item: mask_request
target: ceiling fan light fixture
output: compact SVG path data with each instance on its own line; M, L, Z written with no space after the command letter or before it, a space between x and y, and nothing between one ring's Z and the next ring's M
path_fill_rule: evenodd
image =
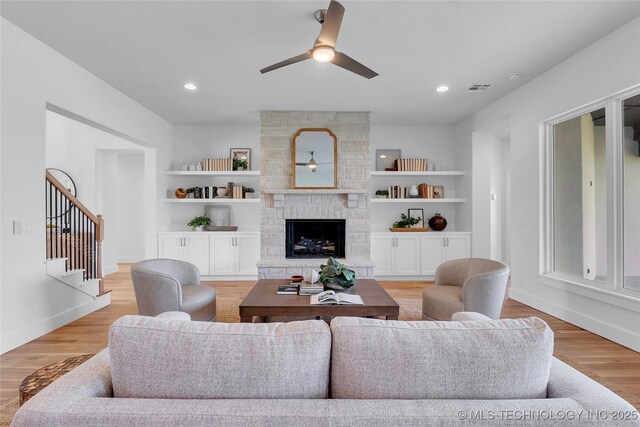
M314 61L321 62L329 62L334 59L335 53L334 49L329 46L319 46L314 48L312 53Z
M309 161L306 166L312 171L310 172L316 172L317 167L317 163L314 158L314 151L310 151L311 157Z

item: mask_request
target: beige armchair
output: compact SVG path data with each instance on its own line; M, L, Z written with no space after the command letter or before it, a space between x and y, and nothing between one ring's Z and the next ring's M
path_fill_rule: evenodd
M216 315L216 293L214 289L208 286L200 284L200 273L196 266L187 262L170 259L153 259L140 262L132 266L131 273L139 314L145 316L156 316L164 312L177 311L188 313L193 321L215 321Z
M479 258L466 258L449 261L442 264L437 268L435 276L435 286L425 288L423 292L423 320L450 320L455 312L474 312L481 313L490 318L499 319L506 298L507 284L510 270L508 266L501 262Z

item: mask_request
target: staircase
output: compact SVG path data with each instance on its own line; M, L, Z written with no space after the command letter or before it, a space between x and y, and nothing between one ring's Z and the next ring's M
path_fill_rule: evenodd
M61 282L95 299L109 292L104 289L102 270L102 244L104 233L104 222L101 215L95 215L91 212L61 183L47 170L45 184L47 227L46 248L47 252L46 267L47 274Z

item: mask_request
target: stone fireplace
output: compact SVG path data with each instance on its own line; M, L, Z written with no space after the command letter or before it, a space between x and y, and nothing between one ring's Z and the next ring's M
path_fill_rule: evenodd
M296 274L305 274L313 268L317 269L329 257L323 255L316 257L290 257L287 253L287 220L323 220L344 222L344 257L338 256L342 262L356 271L357 277L373 277L373 264L370 258L370 177L369 112L361 112L262 111L260 135L261 161L261 259L258 264L258 278L286 278ZM328 128L337 136L337 189L300 190L292 189L292 137L299 128ZM312 245L321 243L307 242Z
M346 220L342 219L331 220L325 219L287 219L285 222L286 231L285 244L285 254L286 258L314 258L327 259L328 257L343 258L345 255L345 224Z

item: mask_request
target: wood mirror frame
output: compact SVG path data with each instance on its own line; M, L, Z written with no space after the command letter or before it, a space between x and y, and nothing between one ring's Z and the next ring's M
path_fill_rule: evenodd
M293 176L293 189L337 189L337 139L335 134L328 128L300 128L293 136L292 162ZM313 156L314 161L318 162L317 169L323 165L333 165L333 174L329 171L325 171L323 175L329 180L334 181L325 183L328 185L321 185L325 182L313 183L308 183L302 182L301 176L297 173L297 169L305 159L301 159L297 160L297 153L307 152L310 160ZM328 134L326 149L324 146L324 141L316 141L306 142L312 147L299 147L304 142L299 139L307 132L322 132ZM332 163L323 162L324 159L333 159ZM333 146L330 146L331 142Z

